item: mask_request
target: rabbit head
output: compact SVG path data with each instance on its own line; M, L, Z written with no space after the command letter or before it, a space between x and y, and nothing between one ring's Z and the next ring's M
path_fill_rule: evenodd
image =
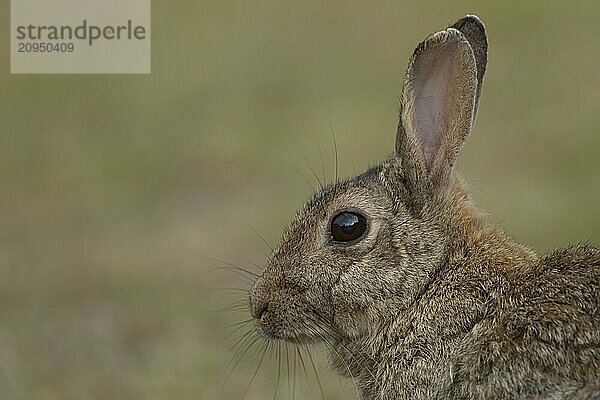
M300 343L321 341L331 331L349 338L363 335L380 321L393 316L410 305L426 286L444 259L448 243L461 237L460 233L480 224L480 219L472 207L462 181L451 171L458 152L471 130L476 116L487 59L487 41L483 24L476 16L466 16L450 27L431 35L418 45L409 62L401 97L400 117L394 153L382 163L351 179L331 184L318 193L300 210L284 233L279 245L250 292L250 308L257 329L268 338Z

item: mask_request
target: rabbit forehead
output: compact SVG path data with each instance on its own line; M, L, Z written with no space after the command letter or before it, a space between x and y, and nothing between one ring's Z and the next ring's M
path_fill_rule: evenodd
M336 190L333 196L323 204L324 208L325 223L330 218L339 212L346 211L362 211L366 217L372 217L383 216L389 209L388 199L383 190L375 185L358 185L347 187L341 190Z

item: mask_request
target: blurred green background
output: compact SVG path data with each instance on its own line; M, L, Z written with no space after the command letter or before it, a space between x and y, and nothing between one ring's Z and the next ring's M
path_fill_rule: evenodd
M0 399L241 399L257 359L242 363L221 390L231 354L226 325L246 319L246 314L218 311L240 297L216 287L246 287L242 280L216 269L220 258L240 265L263 264L262 245L251 226L273 244L293 213L312 192L304 178L314 181L305 161L332 177L335 163L329 123L334 126L339 150L341 176L349 176L384 158L393 148L398 100L403 72L414 46L430 32L443 28L466 13L476 13L485 21L490 39L489 63L478 123L456 166L468 180L480 206L491 213L490 219L539 252L583 240L598 244L600 187L600 57L598 29L599 2L516 1L496 2L216 1L153 2L151 76L9 75L9 2L1 11L0 78ZM328 371L326 358L318 351L317 366L327 400L352 398L352 385ZM266 357L246 399L272 399L277 363L273 357ZM298 373L297 399L320 398L317 382ZM285 379L279 387L279 398L288 398Z

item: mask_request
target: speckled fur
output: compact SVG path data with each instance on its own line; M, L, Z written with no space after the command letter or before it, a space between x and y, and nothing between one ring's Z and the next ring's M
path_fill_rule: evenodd
M445 31L431 36L415 50L407 75L395 154L355 178L332 184L315 195L295 217L251 293L250 304L259 332L269 339L303 343L324 342L330 350L333 367L356 382L362 400L409 399L600 399L600 250L578 245L540 257L496 228L488 226L471 201L464 182L452 171L452 164L474 121L486 65L487 43L483 26L476 17L467 16ZM455 39L456 59L465 65L458 68L461 95L452 132L446 132L431 163L424 158L413 121L411 66L422 51ZM329 231L331 218L341 210L357 210L367 216L369 225L365 238L351 245L332 242Z

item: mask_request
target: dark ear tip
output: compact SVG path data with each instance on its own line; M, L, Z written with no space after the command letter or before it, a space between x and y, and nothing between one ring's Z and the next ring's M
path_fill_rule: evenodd
M481 39L487 43L487 37L484 23L482 21L478 16L469 14L455 22L451 27L457 29L466 35L473 34L477 35Z
M463 28L474 28L478 30L483 33L485 33L485 25L479 17L475 15L467 14L466 16L460 19L455 23L451 26L462 31Z

